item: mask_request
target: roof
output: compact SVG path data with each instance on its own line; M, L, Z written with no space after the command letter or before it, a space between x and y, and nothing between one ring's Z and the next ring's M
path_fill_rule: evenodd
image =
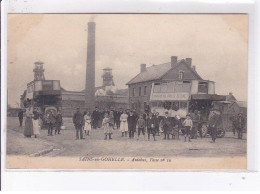
M85 90L86 89L79 91L73 91L65 90L62 86L61 88L62 94L66 94L69 95L67 94L76 95L86 95L84 94ZM128 88L124 89L118 89L115 93L115 95L122 96L128 96ZM103 88L102 86L98 86L100 87L95 87L95 91L96 91Z
M224 95L210 94L192 94L191 97L192 100L208 100L219 101L223 101L225 100L225 96Z
M226 95L226 101L234 102L237 101L233 94L231 93L228 95Z
M236 103L237 103L239 107L243 108L247 108L247 102L243 101L236 101Z
M154 65L146 68L146 71L143 72L138 74L138 75L128 82L127 85L130 84L142 82L153 80L156 80L160 78L172 68L170 62L166 63L158 65Z
M187 64L184 59L180 59L182 60L178 60L177 65L176 64L173 68L171 65L171 62L161 64L157 65L153 65L149 67L147 67L145 71L140 73L127 83L126 85L142 82L150 81L155 80L161 79L164 75L172 69L176 68L182 64L184 64L200 79L202 79L194 69L187 65Z

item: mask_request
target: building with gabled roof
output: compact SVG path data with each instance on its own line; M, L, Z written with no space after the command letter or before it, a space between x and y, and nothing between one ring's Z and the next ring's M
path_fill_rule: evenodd
M204 81L201 77L196 71L196 67L192 65L192 59L188 58L179 60L177 60L177 56L171 56L171 62L161 64L157 65L153 65L149 67L146 67L146 64L140 64L140 73L133 78L127 83L129 90L129 104L130 108L135 109L139 112L145 111L145 109L149 109L150 97L152 86L153 83L168 82L176 81L187 82L194 80L202 81L199 87L203 90ZM216 90L213 88L214 92Z

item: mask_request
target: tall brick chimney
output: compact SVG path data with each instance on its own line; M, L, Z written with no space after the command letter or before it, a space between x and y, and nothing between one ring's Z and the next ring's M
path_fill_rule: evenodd
M140 67L140 71L141 73L145 71L146 71L146 64L141 64Z
M173 67L177 65L177 56L171 56L171 67Z
M86 74L85 93L85 108L91 110L93 110L95 105L94 106L95 102L95 22L88 22L88 26L87 53L87 57Z
M188 66L189 64L190 68L192 64L192 58L186 58L185 60Z

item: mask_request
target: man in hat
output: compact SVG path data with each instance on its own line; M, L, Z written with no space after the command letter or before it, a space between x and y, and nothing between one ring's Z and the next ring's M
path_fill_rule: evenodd
M19 124L20 122L20 127L22 127L23 119L23 114L24 112L21 108L19 112L18 111Z
M212 114L210 118L209 119L208 124L209 130L210 128L213 143L215 143L217 132L217 127L220 125L221 121L220 111L216 109L214 109L210 112L212 112Z
M150 139L150 134L152 134L154 139L154 141L156 141L155 136L156 131L155 130L154 122L154 118L152 114L153 113L149 113L149 115L147 119L146 120L146 124L148 136L148 142Z
M242 139L243 134L243 130L245 126L245 120L242 115L242 113L239 113L235 121L237 123L235 124L238 135L238 139Z
M164 134L164 138L163 138L164 140L168 139L169 141L169 135L172 129L172 121L168 114L168 110L167 112L166 110L165 115L162 119L160 123L160 125L162 128Z
M185 128L185 143L186 141L187 136L188 138L190 143L191 139L190 141L191 137L191 131L193 126L193 122L192 122L190 114L188 114L187 116L186 114L186 119L184 120L183 125Z
M128 118L128 126L129 134L129 138L132 139L134 138L134 134L136 130L136 126L137 122L136 116L135 116L133 111L130 111L130 114Z
M82 129L84 120L83 116L80 112L80 108L77 108L77 110L75 114L73 116L73 121L76 131L76 139L84 139L83 137L83 133ZM79 136L80 134L80 138Z
M55 126L56 124L55 135L58 134L56 133L60 134L61 127L63 122L61 111L58 111L56 117L56 121Z
M93 129L96 129L98 127L98 123L100 116L100 114L98 108L99 107L95 107L95 109L92 114L92 117Z

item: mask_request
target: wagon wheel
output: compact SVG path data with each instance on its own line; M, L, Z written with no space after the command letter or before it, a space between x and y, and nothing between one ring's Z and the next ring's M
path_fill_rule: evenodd
M208 129L208 128L206 124L202 124L201 129L202 137L205 137L207 135Z
M223 128L219 127L217 129L217 137L219 138L223 138L225 135L225 130Z

